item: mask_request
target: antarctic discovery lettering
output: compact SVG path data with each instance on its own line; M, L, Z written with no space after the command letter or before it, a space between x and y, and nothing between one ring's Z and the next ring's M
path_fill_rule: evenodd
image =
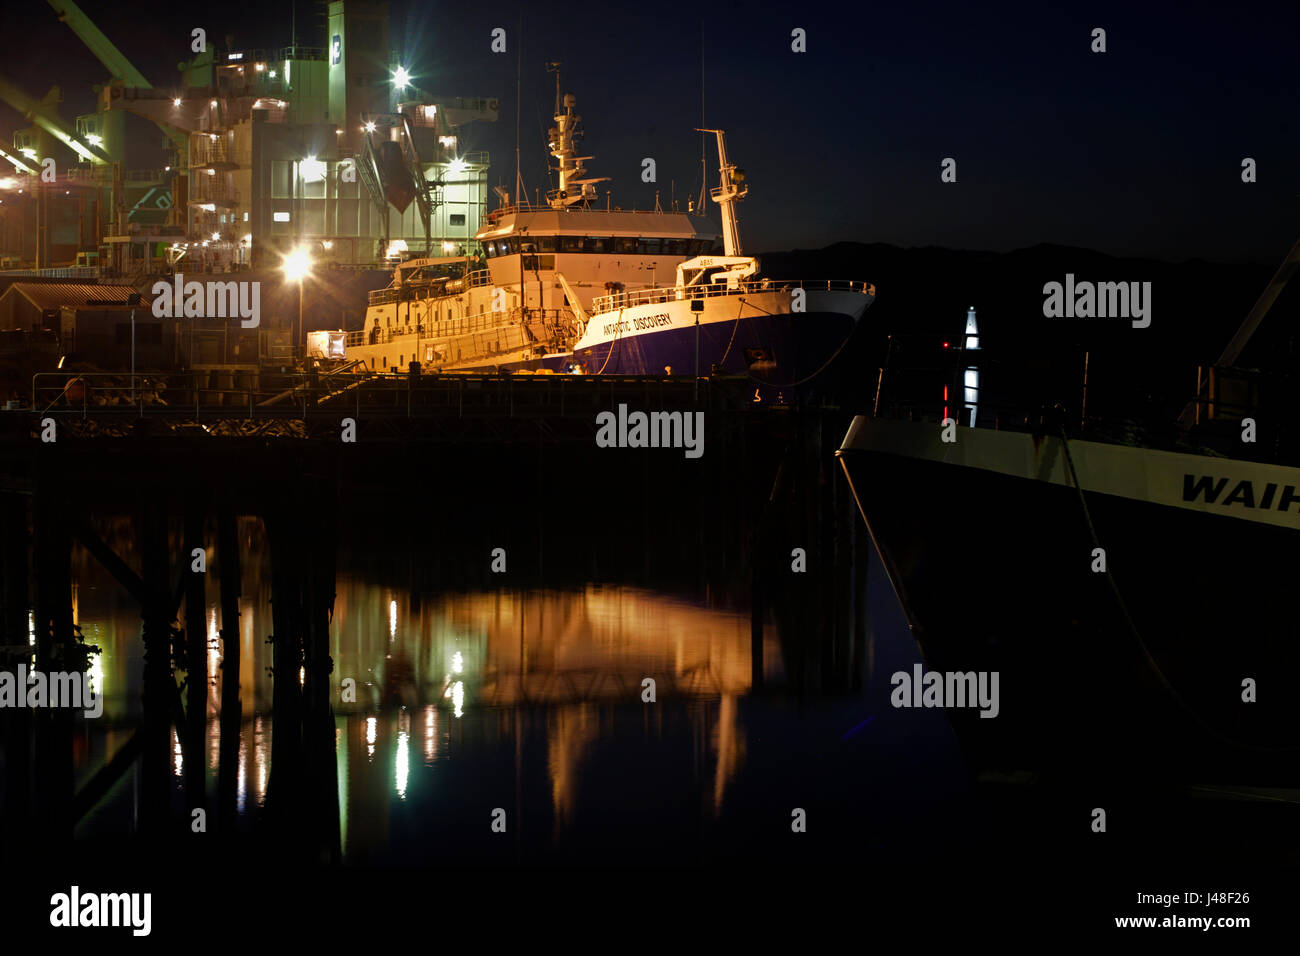
M669 315L662 313L647 316L637 317L630 320L626 319L604 324L602 328L602 335L620 335L625 332L633 330L641 331L673 324Z

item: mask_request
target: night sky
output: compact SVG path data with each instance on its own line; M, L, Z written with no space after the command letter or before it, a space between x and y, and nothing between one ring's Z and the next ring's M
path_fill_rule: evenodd
M591 175L612 177L614 205L652 206L655 187L640 180L641 158L656 158L662 203L695 195L699 188L702 11L710 17L704 42L705 121L726 128L732 158L748 172L751 193L739 214L747 252L817 247L843 240L1002 251L1046 242L1080 246L1120 255L1278 262L1295 239L1300 221L1300 95L1300 4L1085 4L1030 6L959 4L841 5L749 1L702 4L622 3L569 6L559 25L543 19L551 5L529 5L523 18L522 166L527 188L546 187L544 138L555 89L543 63L563 60L565 88L578 96ZM492 153L492 184L513 185L518 5L394 2L390 45L404 51L417 85L436 94L497 97L503 106L498 124L478 124L463 145ZM231 32L240 46L274 48L290 43L290 4L123 5L87 0L81 6L156 86L172 85L192 27L203 26L216 41ZM44 2L6 9L0 71L38 98L54 83L63 88L65 119L93 109L92 84L105 78L103 67ZM298 3L300 42L323 45L322 4ZM491 54L489 33L497 25L508 29L509 53ZM0 136L26 124L14 110L1 106ZM1108 53L1090 53L1092 28L1106 28ZM1241 183L1242 158L1258 161L1258 183ZM957 159L957 183L939 181L944 157ZM807 30L807 53L791 53L791 29ZM707 165L716 184L716 155L710 143Z

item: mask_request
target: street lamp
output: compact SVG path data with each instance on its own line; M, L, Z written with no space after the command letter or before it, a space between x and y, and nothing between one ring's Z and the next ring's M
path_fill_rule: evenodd
M299 293L298 340L304 337L303 327L303 282L311 273L312 262L308 249L304 246L297 246L284 259L283 267L286 278L298 283ZM298 341L294 344L304 344Z

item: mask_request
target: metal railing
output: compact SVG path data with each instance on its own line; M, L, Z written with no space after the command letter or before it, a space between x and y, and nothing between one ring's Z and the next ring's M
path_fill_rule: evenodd
M0 270L0 275L8 275L28 277L67 278L90 279L97 278L101 270L96 266L74 266L53 268Z
M703 377L679 376L600 376L542 373L428 372L412 373L360 372L342 367L333 370L279 374L210 370L170 373L39 373L33 377L31 408L6 411L105 422L149 418L198 423L328 418L343 410L384 418L584 418L592 422L596 414L628 401L642 408L753 408L750 383L742 376ZM232 432L217 429L207 433L218 436Z
M478 270L460 278L451 278L446 281L447 290L436 296L419 294L431 288L423 284L424 280L411 280L400 288L390 287L368 292L368 305L374 306L412 300L422 300L426 298L438 298L457 295L464 290L492 285L490 270Z
M734 287L720 282L682 288L675 286L638 290L595 297L593 301L593 313L604 313L637 305L687 299L708 298L732 295L787 291L798 288L810 291L840 291L871 295L873 287L871 283L852 280L781 280L763 279L738 283Z
M486 332L518 325L522 321L538 321L554 325L564 322L572 322L574 318L572 311L565 309L530 309L525 312L516 309L506 312L487 311L464 317L437 321L437 331L424 324L401 325L390 328L380 328L370 331L360 330L346 332L345 347L386 344L417 335L432 342L436 338Z

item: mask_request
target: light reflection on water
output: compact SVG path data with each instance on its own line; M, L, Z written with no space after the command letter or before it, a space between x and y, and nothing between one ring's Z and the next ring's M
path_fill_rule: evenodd
M863 700L846 700L819 715L799 709L800 726L786 699L752 695L750 613L699 606L670 595L632 587L592 585L568 590L464 592L414 597L400 589L340 573L331 625L340 832L345 859L407 859L441 851L468 832L486 832L489 810L506 809L516 853L561 846L575 838L604 839L612 806L628 805L633 820L661 819L678 831L725 818L742 775L750 775L743 800L791 775L774 761L788 756L774 744L816 729L821 720L831 741L867 714ZM236 810L248 822L265 803L271 768L272 628L267 553L254 547L244 560L239 624L242 725L236 772ZM90 748L82 761L101 764L140 716L143 662L138 608L92 560L73 562L78 584L77 616L88 641L101 647L95 680L107 691L104 719L91 732L117 729L115 746ZM221 688L219 574L209 574L206 616L209 670L207 775L210 800L216 794ZM95 827L120 832L130 828L131 787L124 784L93 818ZM777 633L770 623L763 632L765 683L779 685L784 677ZM340 683L351 676L356 682L356 703L341 702ZM173 779L181 786L184 754L174 737ZM643 702L643 679L655 679L656 703ZM938 737L947 732L941 715L936 715ZM868 768L848 765L847 772L862 775Z

